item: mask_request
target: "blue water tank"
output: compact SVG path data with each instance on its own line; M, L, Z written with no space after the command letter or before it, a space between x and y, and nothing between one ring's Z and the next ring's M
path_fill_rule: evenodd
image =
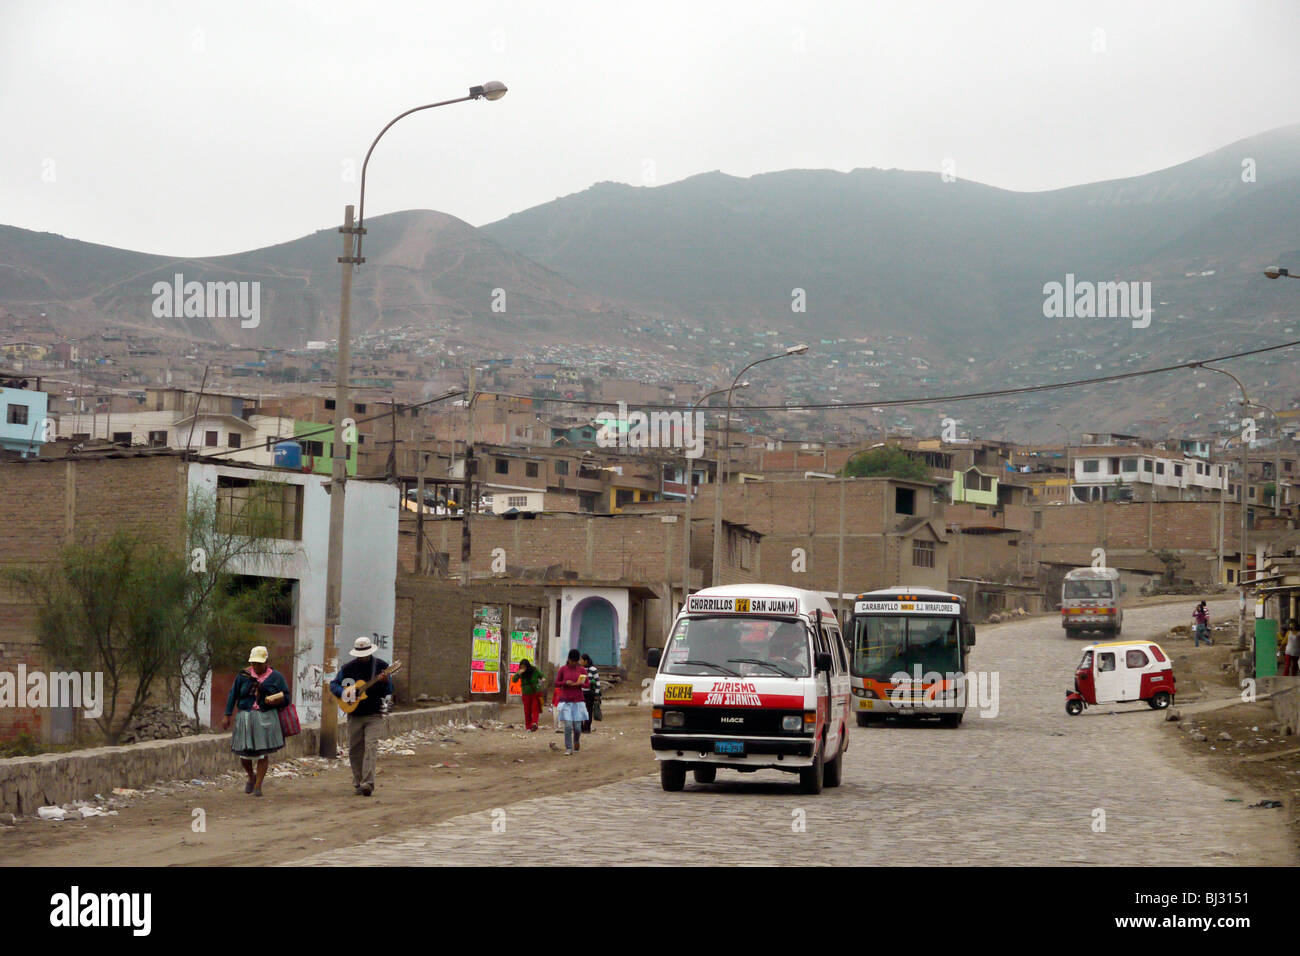
M302 447L299 443L291 441L277 443L273 449L275 466L296 470L300 469L302 465Z

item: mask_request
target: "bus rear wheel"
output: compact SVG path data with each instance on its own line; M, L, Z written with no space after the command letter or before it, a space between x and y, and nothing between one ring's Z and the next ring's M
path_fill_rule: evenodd
M685 784L686 770L684 764L674 761L661 761L660 766L661 786L664 791L675 792L683 790Z
M949 714L939 716L939 722L942 727L949 728L957 728L961 723L963 718L963 714Z

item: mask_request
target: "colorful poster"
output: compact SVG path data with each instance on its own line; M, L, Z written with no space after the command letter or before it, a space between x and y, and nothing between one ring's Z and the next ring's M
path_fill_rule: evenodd
M493 606L475 607L472 639L470 687L471 693L494 694L499 692L502 634L502 622L501 608Z
M518 617L513 620L513 625L510 635L509 660L509 679L508 690L509 696L518 697L522 695L520 683L516 677L520 661L526 659L535 665L539 664L537 655L539 643L540 622L537 618L527 617Z

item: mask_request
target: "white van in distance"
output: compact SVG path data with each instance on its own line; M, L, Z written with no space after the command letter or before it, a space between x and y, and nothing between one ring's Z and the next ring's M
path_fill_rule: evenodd
M647 663L659 669L654 681L651 743L660 766L662 788L668 791L681 791L689 768L698 784L713 783L719 768L750 772L767 768L799 773L802 791L813 794L841 782L843 754L848 744L850 685L847 651L830 604L816 592L774 585L731 585L706 589L689 596L663 651L650 649Z

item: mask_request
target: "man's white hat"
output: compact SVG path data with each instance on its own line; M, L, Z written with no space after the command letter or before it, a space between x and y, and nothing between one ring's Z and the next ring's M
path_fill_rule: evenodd
M374 653L375 649L369 637L363 635L355 639L351 654L354 657L361 658L370 656Z

